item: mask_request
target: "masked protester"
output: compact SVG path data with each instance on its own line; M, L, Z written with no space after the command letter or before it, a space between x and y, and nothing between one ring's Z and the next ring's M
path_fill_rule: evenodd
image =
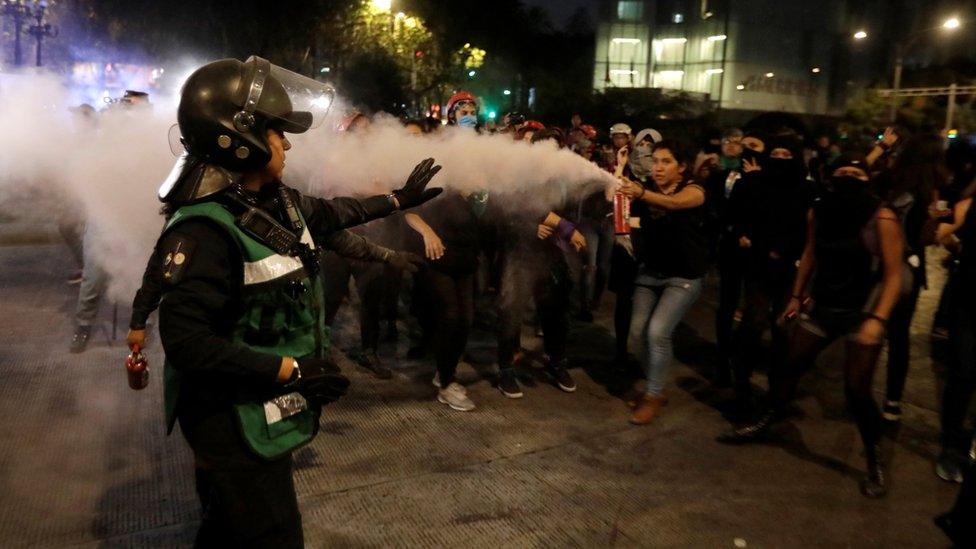
M781 318L785 321L798 317L805 301L808 282L813 278L811 296L814 306L791 333L786 360L777 364L770 376L768 407L758 419L718 438L723 443L741 443L760 440L783 415L785 407L793 397L800 378L810 368L821 351L839 337L846 340L844 364L845 395L861 436L867 461L867 473L860 483L861 494L873 498L883 497L887 491L887 481L880 448L881 416L872 392L873 374L884 339L885 326L902 292L902 267L904 240L897 217L872 191L864 160L842 158L832 167L829 191L815 204L808 216L807 237L790 298Z
M806 215L813 202L813 190L807 182L807 173L802 157L801 143L794 137L786 136L771 140L769 157L764 160L757 176L742 182L744 214L741 218L741 239L746 246L741 248L744 289L745 296L741 323L735 335L734 372L736 396L742 412L752 411L751 374L761 355L760 340L766 328L772 330L772 363L785 358L786 332L776 319L786 305L795 275L795 265L802 253L806 235Z
M446 109L448 125L455 125L463 128L474 129L478 129L478 103L476 97L469 92L463 90L456 93L451 97L446 105Z
M516 358L521 348L521 334L526 305L534 301L542 330L547 372L559 390L569 393L576 391L576 384L567 368L566 346L569 326L569 298L572 287L569 267L564 254L582 252L588 243L568 217L565 206L558 211L538 212L529 211L509 214L501 230L502 277L498 306L499 316L498 359L499 373L497 387L508 398L521 398L523 394L517 379ZM526 197L519 203L528 204L540 201L567 205L566 190L561 184L555 183L541 193L552 192L551 196ZM555 128L535 133L533 144L551 140L561 147L562 133Z
M433 347L437 371L432 382L438 389L438 401L457 411L471 411L476 405L468 396L466 388L456 380L457 366L466 346L474 315L475 278L479 263L479 256L495 237L493 221L498 216L488 212L492 205L488 189L477 192L451 192L437 202L404 215L406 222L419 235L420 242L415 236L412 247L426 257L426 265L415 279L414 306L423 333L421 341L408 354L408 358L422 358L429 347ZM471 128L471 116L476 120L478 105L474 97L466 92L458 92L447 104L448 124Z
M735 313L739 306L742 290L743 257L749 245L748 239L742 234L743 222L749 207L747 188L757 184L761 162L761 152L765 145L757 134L744 135L738 130L730 130L723 137L718 169L712 172L705 185L709 198L708 213L713 236L717 236L717 248L719 279L719 303L716 313L716 333L719 355L714 381L720 386L727 386L731 383L732 363L734 357L733 328ZM746 147L747 138L750 147Z
M441 191L425 187L439 169L430 158L419 164L403 187L388 194L361 200L346 198L327 200L305 196L281 183L286 153L291 146L284 134L304 132L321 124L333 97L332 88L253 56L244 63L234 59L217 60L198 69L185 82L178 110L179 129L186 152L160 189L160 197L172 214L154 250L162 266L163 295L159 310L161 342L167 359L164 368L167 429L178 421L197 463L197 490L205 513L197 538L197 546L251 546L302 547L302 527L292 477L292 451L310 442L316 434L322 406L341 397L350 383L326 357L329 343L321 311L322 292L317 276L317 246L341 229L424 203Z

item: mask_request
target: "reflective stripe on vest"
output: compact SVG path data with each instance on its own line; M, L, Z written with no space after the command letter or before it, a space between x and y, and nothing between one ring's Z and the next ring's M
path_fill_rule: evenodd
M243 282L245 286L259 284L271 281L299 270L303 268L302 262L296 257L274 254L256 261L244 263ZM315 247L307 227L303 231L301 241L314 249Z

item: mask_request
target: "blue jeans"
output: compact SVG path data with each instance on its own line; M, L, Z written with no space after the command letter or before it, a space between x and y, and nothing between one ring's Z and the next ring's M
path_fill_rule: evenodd
M661 396L673 358L672 335L675 328L702 293L702 278L688 279L675 277L669 278L657 278L641 272L636 278L631 323L631 337L640 340L645 344L644 365L647 378L646 395Z

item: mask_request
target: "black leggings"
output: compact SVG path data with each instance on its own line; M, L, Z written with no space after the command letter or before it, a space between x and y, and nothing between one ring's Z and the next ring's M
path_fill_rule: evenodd
M920 293L921 287L916 283L909 295L903 296L893 310L888 322L886 336L889 344L887 366L886 400L898 402L902 400L910 359L910 327Z
M391 284L390 278L399 275L382 263L349 260L330 251L323 256L322 271L324 298L324 315L326 324L332 326L342 302L348 293L350 276L354 277L359 298L359 316L361 347L363 351L376 351L379 343L380 323L389 299L388 288Z
M552 365L564 360L569 325L568 310L572 286L568 266L563 259L546 264L537 257L511 261L506 267L502 280L499 301L498 363L500 368L511 368L514 356L520 348L520 338L525 308L530 299L534 301L542 329L544 348Z
M727 237L720 243L718 264L719 276L719 301L716 313L716 338L719 352L724 360L719 368L728 368L728 363L733 353L733 331L734 317L741 298L743 282L742 251L737 242L732 242L732 237Z
M798 324L789 339L786 361L779 363L770 376L770 406L781 412L792 399L801 376L811 368L817 357L828 345L839 337L851 335L859 329L862 316L859 311L836 311L829 314L814 315L814 322L805 321ZM881 344L867 345L848 339L843 367L845 378L845 397L856 422L865 448L873 447L879 441L881 433L881 417L872 392L872 381L877 361L882 348Z
M772 337L772 365L783 361L787 351L787 336L785 328L777 323L778 317L784 309L789 296L795 270L789 262L776 260L768 260L756 265L745 278L745 305L742 321L735 335L736 359L734 364L735 382L737 393L746 395L751 393L750 382L755 363L760 355L762 335L766 328L770 329Z
M426 302L433 310L433 339L436 360L441 386L445 387L454 381L458 362L465 349L474 313L474 274L450 275L427 267L424 273L424 289L427 297Z

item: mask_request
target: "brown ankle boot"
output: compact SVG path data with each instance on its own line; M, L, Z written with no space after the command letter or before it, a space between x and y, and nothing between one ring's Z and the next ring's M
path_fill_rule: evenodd
M667 397L663 396L644 395L638 402L636 407L629 421L635 425L645 425L650 423L657 414L660 408L667 404Z
M633 393L626 397L625 402L627 407L632 410L636 409L643 401L646 395L642 392L634 391ZM668 403L668 397L664 395L660 395L663 400L662 406L666 406Z

